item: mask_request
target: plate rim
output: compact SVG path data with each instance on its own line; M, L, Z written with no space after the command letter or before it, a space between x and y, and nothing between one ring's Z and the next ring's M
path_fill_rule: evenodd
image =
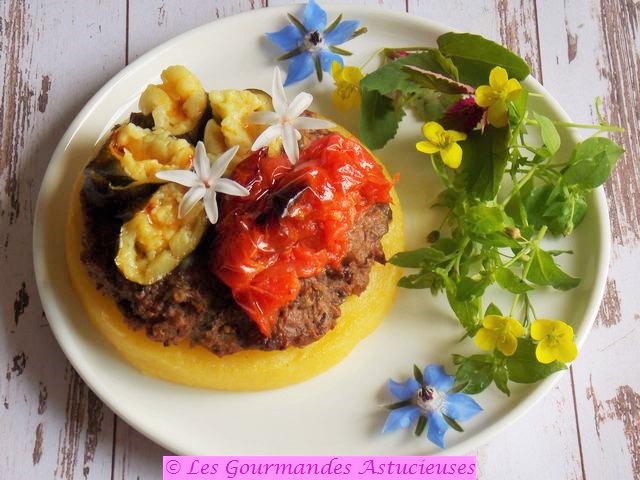
M112 77L91 97L74 118L59 141L50 158L39 189L34 216L32 240L34 273L39 297L55 338L70 363L86 384L118 417L142 434L162 447L172 452L189 455L176 444L148 429L132 415L117 406L104 386L99 381L88 374L78 351L64 340L59 322L52 319L50 302L55 302L56 298L47 292L46 282L50 277L43 255L45 226L42 218L44 207L43 192L54 174L55 165L70 143L79 126L91 113L100 100L125 77L148 62L152 61L174 43L202 31L231 22L238 21L238 17L259 17L267 11L289 13L298 4L255 9L220 18L188 30L165 41L137 58ZM592 192L590 209L596 216L596 224L599 230L599 259L594 276L594 287L575 341L580 349L583 345L595 322L605 289L611 252L611 231L607 200L604 189L601 185ZM468 453L484 444L522 417L544 398L570 369L566 369L540 382L516 405L498 421L452 446L435 453L435 455L455 455ZM450 31L459 31L439 22L405 12L385 9L380 7L328 3L322 5L329 9L340 8L341 12L356 15L367 15L382 16L386 19L392 18L397 21L410 22L439 34ZM544 95L544 101L562 121L571 121L569 116L556 99L531 75L525 81L529 88ZM577 143L581 137L573 130L568 135Z

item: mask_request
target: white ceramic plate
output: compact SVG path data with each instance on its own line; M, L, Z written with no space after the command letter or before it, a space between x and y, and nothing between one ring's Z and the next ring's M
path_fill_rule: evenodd
M171 64L183 64L193 71L208 89L257 87L269 91L276 50L261 33L280 29L286 22L285 14L300 7L261 9L217 21L181 35L141 57L108 82L80 112L60 142L47 169L38 200L34 233L35 271L41 299L54 334L74 367L97 395L123 419L150 438L174 452L184 454L432 454L441 452L423 437L416 439L410 430L384 435L379 434L387 413L380 406L392 400L386 390L387 378L406 379L413 364L443 363L451 374L450 354L475 351L471 341L456 343L462 331L445 302L434 298L426 291L399 291L397 301L384 324L335 367L308 382L277 390L254 393L224 393L183 387L143 375L127 364L90 324L70 285L65 261L63 231L73 182L100 138L117 122L135 110L139 95L148 83L158 81L160 72ZM565 319L576 328L578 344L582 345L596 315L605 283L610 237L606 203L602 189L591 196L589 213L572 238L558 243L576 252L562 261L569 272L583 277L580 287L568 293L545 291L533 298L539 315ZM427 162L414 148L420 124L410 118L404 120L397 138L378 154L390 171L402 174L398 188L406 218L407 247L421 246L427 233L438 224L438 212L428 208L440 187ZM421 18L363 7L342 6L328 8L330 22L342 10L346 19L360 19L370 32L348 43L355 54L348 63L360 66L378 47L434 44L437 36L451 29ZM464 434L450 430L445 437L449 454L467 452L488 441L490 437L519 417L550 391L561 375L557 374L536 386L515 386L509 399L492 387L475 397L485 411L464 425ZM320 85L312 78L288 90L290 96L303 89L314 93L314 108L357 132L356 114L336 114L329 100L332 85L329 77ZM527 88L546 94L540 110L557 119L568 120L564 110L533 80L526 81ZM499 302L508 303L496 293Z

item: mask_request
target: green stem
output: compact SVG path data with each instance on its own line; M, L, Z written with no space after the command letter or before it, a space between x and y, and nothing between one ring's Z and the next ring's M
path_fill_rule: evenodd
M556 121L552 121L553 124L558 127L576 128L589 129L593 129L604 132L606 131L615 132L625 132L624 128L611 125L603 125L585 124L581 124L570 122ZM534 125L539 126L538 122L533 119L526 119L526 124L530 125Z

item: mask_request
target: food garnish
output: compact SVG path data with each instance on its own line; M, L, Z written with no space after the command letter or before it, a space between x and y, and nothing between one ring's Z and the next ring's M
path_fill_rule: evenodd
M428 236L428 246L396 254L389 262L416 270L399 280L401 288L428 289L435 295L444 293L467 338L474 338L476 346L490 353L466 356L452 355L457 368L456 381L467 394L478 394L492 383L509 396L509 382L534 383L563 368L578 355L572 327L561 321L538 319L529 293L544 286L562 291L575 288L581 280L565 271L556 258L573 252L547 249L542 243L546 236L569 236L586 215L588 195L607 180L623 149L600 133L622 130L605 122L596 103L600 124L591 126L555 121L536 111L531 99L537 96L520 83L530 74L526 62L508 49L477 35L450 33L439 36L435 47L387 48L382 50L382 65L360 81L360 135L369 148L380 148L395 136L400 121L408 110L424 122L423 133L427 140L417 141L416 149L427 155L444 188L432 207L445 209L443 223ZM562 148L562 128L591 128L595 132L568 152ZM497 286L514 297L507 315L493 303L483 306L484 295ZM531 140L530 133L538 134L541 140Z
M268 38L286 53L280 56L277 60L289 60L288 72L285 86L289 85L304 79L311 75L315 70L318 80L322 82L323 72L330 72L332 63L336 60L341 66L343 62L341 55L348 56L353 53L337 46L366 32L366 27L358 28L360 21L352 20L343 20L340 14L327 28L327 13L313 0L309 0L304 9L302 21L290 14L288 16L291 23L277 32L267 33Z
M218 212L216 192L236 196L245 196L250 193L246 188L234 181L222 176L238 150L238 146L234 146L218 157L212 165L204 146L203 142L197 142L193 164L193 170L173 170L160 172L156 174L159 179L176 183L189 188L179 204L178 217L180 219L186 216L199 201L203 200L206 215L211 224L215 224L218 219Z
M295 165L300 157L298 142L301 138L300 130L329 129L335 127L334 123L324 119L301 116L313 102L313 96L305 92L299 93L289 104L283 86L279 68L275 66L272 82L272 100L274 111L262 111L250 113L247 117L247 121L251 124L270 125L267 129L258 136L252 146L252 150L256 151L268 145L276 139L281 138L283 147L290 162Z
M415 435L420 436L426 429L426 435L429 440L441 448L445 448L444 436L449 427L459 432L464 431L458 422L469 420L483 410L470 396L460 392L459 385L454 385L455 377L445 373L444 366L432 364L427 366L422 372L415 364L413 370L414 378L409 378L403 384L390 379L388 383L388 390L397 402L386 406L390 411L383 427L383 433L392 432L401 428L406 428L416 422Z

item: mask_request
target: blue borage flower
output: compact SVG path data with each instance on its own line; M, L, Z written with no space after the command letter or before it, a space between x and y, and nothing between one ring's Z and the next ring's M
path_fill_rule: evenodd
M327 13L313 0L309 0L303 12L302 22L294 16L288 13L291 24L276 32L266 33L270 40L283 50L287 52L276 60L290 60L285 86L289 85L304 79L311 75L315 70L319 81L322 81L322 72L330 72L332 63L336 61L344 65L341 55L351 55L352 53L336 46L366 32L366 27L358 29L359 21L353 20L342 21L342 15L339 15L327 28Z
M387 406L391 411L387 418L382 431L385 433L408 427L417 420L415 435L420 436L426 428L428 439L441 448L445 448L444 435L450 426L458 431L463 431L457 421L467 421L483 410L470 396L462 393L457 393L454 387L454 377L445 373L444 368L440 365L428 365L422 373L418 367L414 365L414 377L402 383L389 380L388 387L390 392L399 402Z

